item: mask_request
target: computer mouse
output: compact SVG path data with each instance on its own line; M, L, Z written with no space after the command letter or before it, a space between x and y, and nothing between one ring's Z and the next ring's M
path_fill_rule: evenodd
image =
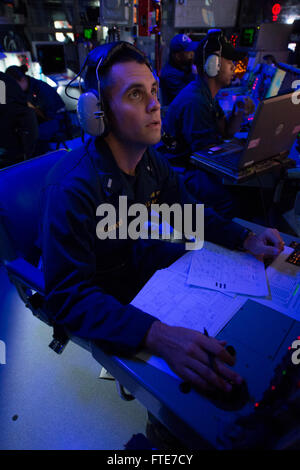
M228 411L234 411L242 409L248 402L250 398L248 388L246 381L244 381L240 384L231 384L232 388L231 392L226 392L221 390L217 390L210 393L207 397L214 403L216 407Z

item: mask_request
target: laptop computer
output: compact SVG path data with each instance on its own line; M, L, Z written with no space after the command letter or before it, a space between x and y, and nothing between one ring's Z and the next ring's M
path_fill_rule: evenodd
M259 172L260 169L268 168L274 165L280 165L280 157L286 157L292 146L298 132L300 132L300 107L293 103L292 98L293 92L288 94L272 97L261 101L258 106L250 129L245 143L243 144L234 139L230 141L220 144L212 145L207 148L194 152L191 157L191 161L203 167L207 166L215 169L230 176L236 176L240 174Z

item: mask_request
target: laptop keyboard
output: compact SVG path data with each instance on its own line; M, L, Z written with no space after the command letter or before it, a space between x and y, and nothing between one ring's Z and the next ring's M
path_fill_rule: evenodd
M224 154L217 156L219 155L214 155L208 159L224 166L237 170L239 166L240 158L241 154L240 152L237 154L232 155L232 154L223 156L225 155ZM203 158L202 154L201 157Z
M219 146L210 147L207 151L208 154L214 157L218 155L218 154L222 154L222 156L233 153L240 152L243 148L244 147L236 143L226 143Z

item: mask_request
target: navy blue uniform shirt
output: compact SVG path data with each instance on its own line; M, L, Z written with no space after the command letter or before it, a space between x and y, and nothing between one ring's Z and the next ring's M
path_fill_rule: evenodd
M128 304L143 285L157 269L164 267L184 253L184 245L154 240L109 239L101 240L96 236L96 226L100 219L96 215L96 208L103 203L110 203L117 209L120 195L126 195L128 199L128 206L133 203L165 203L169 204L194 202L168 163L151 149L147 150L137 167L135 181L129 180L117 165L109 148L102 138L89 140L87 145L73 151L62 157L49 174L41 199L42 219L40 236L46 292L45 305L47 313L57 324L65 326L76 336L95 341L105 350L112 353L132 354L138 351L148 330L156 318ZM208 207L205 211L205 238L232 248L241 243L244 236L244 228L217 215ZM169 257L167 250L172 245L173 254Z
M38 135L38 122L34 111L27 106L26 96L16 81L8 74L0 72L0 80L5 83L5 104L0 104L0 159L2 158L8 163L14 163L24 158L24 153L27 157L32 155Z
M26 93L27 99L30 102L36 107L40 108L43 112L45 116L48 120L55 119L58 113L65 111L65 105L62 99L57 92L55 88L52 87L47 83L28 76L29 82L29 88Z
M192 73L191 67L187 67L184 69L180 69L175 66L171 63L167 61L167 64L162 68L160 76L160 85L162 96L162 105L167 106L170 104L183 88L187 86L191 81L195 80L196 74Z
M192 82L184 88L174 100L169 107L165 117L163 126L166 133L174 137L178 145L178 153L184 152L189 153L195 150L206 147L206 146L221 140L220 132L217 121L225 115L216 98L213 98L209 89L205 81L199 75L196 80Z

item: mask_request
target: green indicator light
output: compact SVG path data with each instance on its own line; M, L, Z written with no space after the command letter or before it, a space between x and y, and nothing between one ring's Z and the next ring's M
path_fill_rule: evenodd
M286 371L285 369L282 373L282 375L286 375Z
M90 39L92 38L93 30L90 28L86 29L85 28L83 33L84 35L85 40L86 39Z

